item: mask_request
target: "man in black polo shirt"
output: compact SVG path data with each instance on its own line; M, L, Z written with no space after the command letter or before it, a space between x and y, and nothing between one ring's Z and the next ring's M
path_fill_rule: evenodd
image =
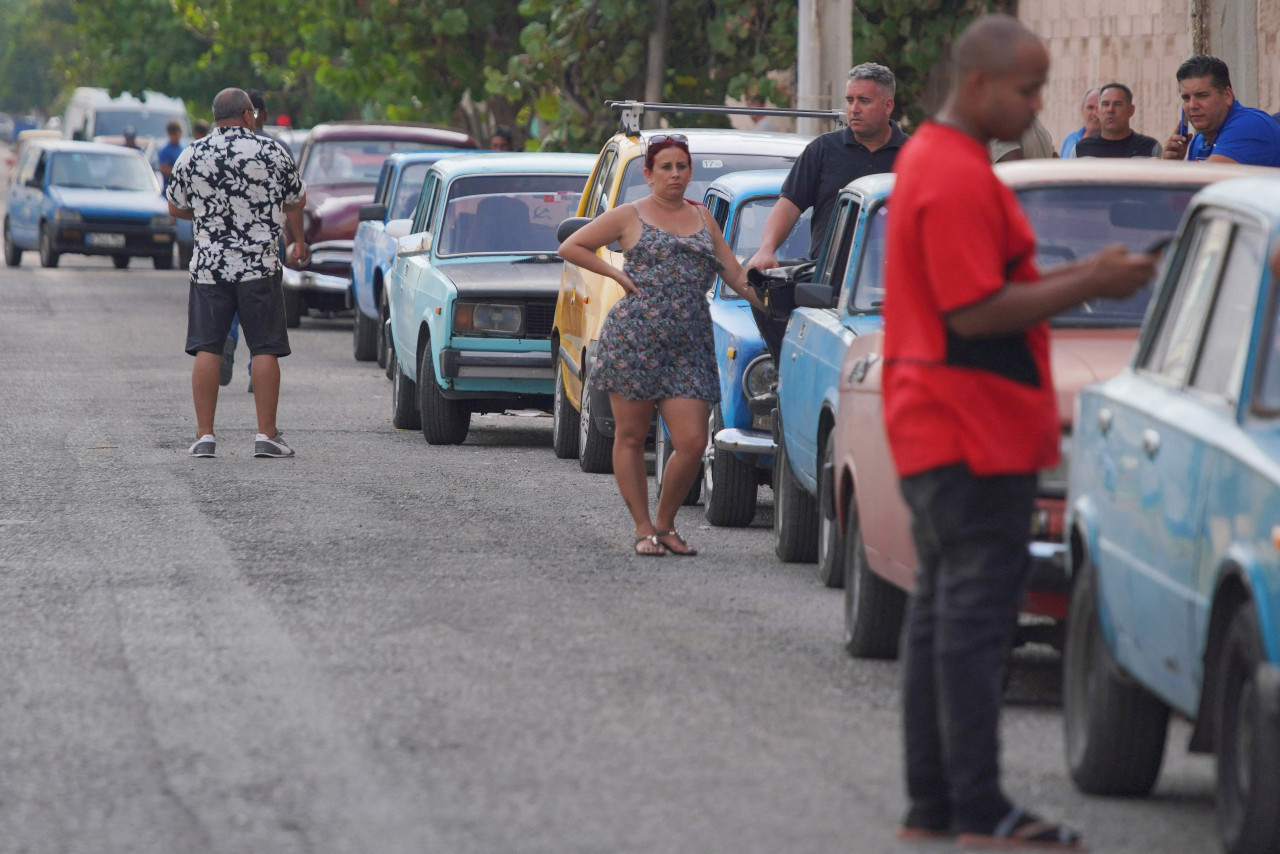
M1087 157L1125 158L1162 156L1162 146L1156 139L1134 132L1129 125L1135 110L1132 93L1128 86L1118 83L1109 83L1100 89L1099 104L1100 134L1080 138L1070 156L1079 158Z
M775 251L787 237L804 211L812 207L810 256L815 257L822 244L839 190L851 181L865 175L892 171L896 155L907 137L891 119L897 80L887 67L874 63L862 63L848 73L845 98L848 127L824 134L811 141L794 164L781 189L781 197L766 219L761 247L745 266L763 270L778 267ZM776 362L786 324L772 319L753 308L753 314L766 344Z

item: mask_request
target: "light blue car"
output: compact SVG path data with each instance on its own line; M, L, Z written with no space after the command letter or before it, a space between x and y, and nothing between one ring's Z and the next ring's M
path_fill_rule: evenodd
M384 333L388 312L385 281L396 259L397 241L385 233L387 221L413 217L429 166L441 158L457 155L458 151L445 150L391 154L384 161L372 202L358 208L358 225L353 242L352 287L356 312L353 327L353 350L356 361L377 361L380 367L388 368L390 344Z
M701 492L706 517L712 525L738 527L750 525L755 516L759 484L769 482L775 448L771 428L771 413L776 404L776 369L764 345L748 303L716 276L707 291L718 365L721 400L710 414L708 445L703 457L702 480L695 483L685 503L695 503ZM716 179L708 188L704 202L721 229L734 256L744 263L760 249L765 221L778 200L788 170L761 170L731 173ZM803 261L808 248L810 212L806 211L775 254L785 264ZM668 437L660 418L655 450L655 472L660 492L668 449Z
M1077 397L1066 523L1073 585L1064 670L1064 719L1068 765L1078 788L1096 794L1146 795L1159 775L1170 710L1192 720L1191 751L1217 753L1217 804L1224 848L1233 854L1280 851L1280 288L1267 263L1280 241L1280 178L1252 177L1221 182L1197 194L1170 249L1131 364L1114 378L1085 389Z
M884 240L887 229L887 205L895 177L890 173L864 176L848 184L839 194L811 283L796 286L797 309L791 315L780 353L777 405L773 427L779 446L773 469L774 519L777 556L785 561L817 562L819 576L829 587L843 586L843 570L833 494L833 431L839 398L840 373L849 344L857 337L882 329Z
M576 212L586 180L596 158L589 154L469 154L440 160L431 166L412 219L391 220L385 231L398 241L397 258L387 280L393 382L392 421L396 428L420 429L430 444L460 444L467 436L471 414L525 407L551 408L555 388L550 338L560 280L557 226Z
M8 266L19 266L24 250L37 250L43 267L56 267L62 254L110 256L118 269L127 267L132 256L150 257L156 269L171 269L174 262L175 221L160 193L160 184L141 152L116 145L60 140L37 140L24 148L9 189L3 232L5 259Z

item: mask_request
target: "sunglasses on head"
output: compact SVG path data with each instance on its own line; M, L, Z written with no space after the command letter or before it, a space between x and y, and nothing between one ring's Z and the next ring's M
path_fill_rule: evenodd
M655 146L673 143L689 144L686 135L678 134L658 134L648 137L648 145Z

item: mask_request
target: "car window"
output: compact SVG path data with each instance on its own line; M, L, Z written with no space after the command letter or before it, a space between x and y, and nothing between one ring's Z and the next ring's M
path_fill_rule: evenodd
M1237 401L1249 339L1250 321L1253 316L1263 262L1263 242L1260 230L1249 224L1242 224L1236 227L1191 382L1192 387L1230 402Z
M1144 358L1142 367L1151 372L1162 375L1174 385L1181 386L1187 377L1213 294L1228 248L1232 225L1230 219L1220 215L1203 215L1192 226L1190 247L1183 257L1180 268L1171 271L1173 287L1163 309L1156 335Z
M721 229L723 234L730 207L729 201L720 196L709 193L704 202L712 218Z
M586 175L535 174L531 175L487 175L456 178L450 185L439 232L436 238L436 251L439 256L482 253L555 253L559 246L556 233L559 223L577 212Z
M431 164L427 163L414 163L402 167L400 178L395 191L394 198L390 200L388 219L397 219L411 217L418 202L425 179Z
M888 225L888 203L886 202L869 212L853 294L848 302L846 311L851 314L881 311L884 299L884 277L885 241Z
M307 153L303 179L309 184L323 185L332 184L373 184L377 182L384 161L391 153L421 151L452 150L450 146L411 140L315 140Z
M384 162L383 166L374 195L373 203L378 204L388 204L391 184L394 170L389 163Z
M441 180L437 174L431 174L425 191L421 193L416 211L414 215L413 233L430 231L435 218L435 213L438 209L437 200L439 195Z
M42 178L43 170L37 171L38 164L43 164L45 154L43 150L32 148L25 152L19 165L16 179L18 184L24 184L39 174Z
M781 155L759 154L702 154L695 151L692 155L693 175L684 195L690 199L702 199L711 183L720 176L731 172L773 169L789 169L796 158L793 154ZM635 157L627 164L623 176L623 183L618 205L633 202L643 198L650 192L643 173L644 157Z
M602 163L591 191L590 203L587 208L587 216L594 218L604 212L608 207L608 193L617 169L618 153L616 147L609 147L604 153Z
M159 189L150 166L139 156L110 154L98 152L55 152L49 166L50 184L63 187L155 192Z
M852 239L860 207L853 197L845 196L838 201L836 210L829 223L817 266L818 272L816 283L834 287L842 285L852 246Z
M166 125L171 120L178 120L183 126L183 136L189 135L186 113L175 111L161 111L144 106L127 109L101 109L96 111L93 134L97 136L123 136L126 128L132 127L138 137L166 138Z
M762 242L765 222L770 212L776 204L779 196L771 195L748 200L740 205L731 232L727 237L727 243L739 263L745 263L758 251ZM779 247L775 255L781 265L797 263L806 257L808 246L808 230L812 212L808 209L800 217L788 236ZM726 299L740 299L742 298L722 281L720 295ZM727 217L727 203L721 202L724 207Z
M1198 187L1124 185L1074 185L1030 188L1018 191L1017 195L1037 238L1037 267L1042 271L1088 256L1113 243L1123 243L1130 251L1139 252L1174 234ZM1153 291L1153 283L1149 283L1124 301L1096 298L1053 318L1053 326L1140 327Z

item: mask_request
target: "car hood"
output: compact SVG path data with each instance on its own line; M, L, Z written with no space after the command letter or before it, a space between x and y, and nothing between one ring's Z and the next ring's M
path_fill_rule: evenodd
M310 243L332 240L353 239L359 223L358 212L360 207L373 201L375 186L366 184L308 186L306 208L313 218L313 230L319 224L318 230L307 235Z
M501 261L465 261L452 263L444 262L439 264L439 269L452 280L460 297L474 298L513 297L554 297L558 295L562 269L562 263L514 263L509 258Z
M1051 332L1051 363L1060 421L1064 427L1070 426L1073 418L1075 397L1082 388L1093 383L1105 380L1119 373L1129 363L1139 332L1137 328L1091 329L1066 328L1053 328Z
M160 196L152 192L60 187L50 187L48 194L51 201L59 207L79 210L84 217L99 216L117 218L124 216L135 217L140 220L148 220L156 215L168 215L168 203Z

